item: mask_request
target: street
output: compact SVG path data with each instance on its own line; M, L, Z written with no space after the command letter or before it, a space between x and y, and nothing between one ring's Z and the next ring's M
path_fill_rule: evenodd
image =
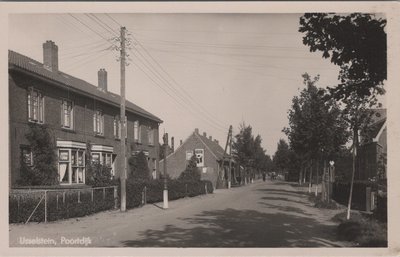
M302 191L286 182L279 181L255 182L256 183L230 189L218 190L213 194L171 201L168 210L161 209L162 203L156 204L149 204L141 208L132 209L125 213L121 213L117 210L105 212L86 217L43 224L32 223L27 225L17 224L10 225L10 246L33 246L20 244L21 239L46 238L54 239L57 245L39 245L54 247L76 246L83 247L79 244L63 245L59 238L72 238L86 237L90 239L89 247L341 247L346 245L335 240L335 232L336 224L329 220L337 211L319 209L312 207L306 196Z

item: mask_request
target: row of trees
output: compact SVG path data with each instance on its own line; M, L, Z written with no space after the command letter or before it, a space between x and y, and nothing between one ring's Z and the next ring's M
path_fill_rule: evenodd
M341 68L338 77L340 81L338 85L324 89L317 86L319 76L312 78L308 73L303 74L305 88L296 96L292 100L292 106L288 113L289 126L283 130L288 137L290 147L284 146L283 142L280 142L281 147L276 154L274 159L280 168L289 169L289 162L298 162L300 169L299 178L303 177L304 168L313 164L318 166L322 160L334 159L346 153L345 144L351 140L352 166L351 186L349 200L349 211L350 209L357 153L360 144L359 135L368 135L369 124L374 114L370 109L382 106L377 102L377 96L385 93L383 83L387 76L386 35L385 30L386 20L372 15L359 13L347 15L341 15L322 13L309 13L301 16L299 32L304 33L303 42L313 52L318 51L322 52L322 56ZM278 153L283 149L286 154Z
M272 161L269 155L266 154L266 150L261 146L262 140L261 135L254 136L252 131L252 127L243 123L239 127L239 132L236 136L232 146L233 154L236 163L243 167L254 175L254 173L260 174L262 172L271 169Z

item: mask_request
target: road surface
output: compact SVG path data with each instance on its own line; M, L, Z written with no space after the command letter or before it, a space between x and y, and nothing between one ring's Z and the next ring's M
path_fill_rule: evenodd
M305 194L298 189L285 182L275 181L258 181L253 184L230 189L218 190L213 194L171 201L168 210L164 210L156 205L149 204L141 208L133 209L125 213L114 210L80 218L41 224L31 223L27 225L17 224L10 225L10 246L22 247L26 246L55 247L82 246L95 247L340 247L346 245L335 240L335 223L329 220L338 211L320 210L312 207ZM40 245L30 245L32 242L37 244L41 239Z

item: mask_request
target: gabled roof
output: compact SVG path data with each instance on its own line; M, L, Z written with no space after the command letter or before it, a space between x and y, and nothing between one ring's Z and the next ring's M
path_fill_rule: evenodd
M217 159L222 159L224 155L224 150L219 144L214 141L211 140L205 136L203 136L198 133L194 132L195 135L199 137L205 146L215 155Z
M168 155L167 154L167 159L171 157L177 152L179 148L186 144L191 138L196 137L200 140L203 144L211 153L217 160L222 160L224 155L224 149L216 142L206 137L201 135L195 131L173 152ZM163 160L160 160L160 163L163 163Z
M108 91L106 92L98 89L97 86L91 84L85 81L72 76L67 74L60 71L52 71L44 67L43 63L41 63L35 60L11 50L9 50L8 61L9 65L9 69L21 69L28 72L61 84L75 89L81 93L87 94L107 103L119 106L120 102L120 96ZM134 113L147 118L154 121L161 123L162 121L161 119L129 101L126 101L126 107L127 111Z

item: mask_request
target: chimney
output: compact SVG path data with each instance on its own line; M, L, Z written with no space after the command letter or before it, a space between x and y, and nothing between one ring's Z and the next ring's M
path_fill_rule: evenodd
M214 142L217 144L219 144L219 141L216 139L214 139Z
M166 141L166 145L169 145L168 134L169 133L165 133Z
M102 90L103 91L107 91L107 71L103 68L98 71L98 89Z
M180 144L181 146L183 142L181 141L183 140L180 140Z
M198 134L199 134L199 129L197 128L195 128L195 133Z
M172 152L174 152L174 137L171 137L171 144Z
M212 136L209 136L209 140L212 141Z
M48 40L44 43L43 44L43 63L44 67L51 70L52 71L58 71L58 46L53 42L54 41Z
M206 132L203 132L203 136L206 137L207 137L207 136Z

